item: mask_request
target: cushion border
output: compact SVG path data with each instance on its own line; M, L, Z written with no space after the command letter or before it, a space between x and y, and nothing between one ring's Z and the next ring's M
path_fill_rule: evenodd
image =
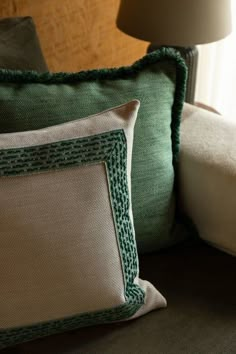
M29 175L68 168L94 164L99 163L105 163L109 183L110 197L114 218L119 249L124 277L124 287L125 303L114 308L101 310L61 319L48 321L32 325L14 328L0 329L0 349L23 342L31 340L48 335L87 326L122 320L133 316L144 303L145 299L145 292L138 285L134 283L134 279L138 276L138 262L136 245L133 228L131 222L129 212L130 203L129 198L127 171L127 140L123 129L118 129L113 131L80 138L71 139L47 144L16 148L0 149L0 168L2 171L1 178L15 177ZM58 153L63 150L64 153L62 158L58 160ZM34 158L37 151L38 160ZM123 190L121 191L117 188L117 184ZM44 157L47 156L46 163Z
M151 64L154 64L158 62L171 61L175 63L176 69L176 83L174 101L172 108L172 120L171 124L173 161L175 162L178 160L180 140L179 126L180 126L181 117L185 95L186 82L187 78L187 68L184 60L179 52L173 48L167 47L163 47L155 51L148 54L134 63L133 65L116 68L98 69L82 71L75 73L60 72L56 73L44 72L46 73L39 73L35 71L24 71L16 70L0 69L0 82L5 83L26 83L57 84L61 84L91 81L98 80L107 80L124 79L136 74Z

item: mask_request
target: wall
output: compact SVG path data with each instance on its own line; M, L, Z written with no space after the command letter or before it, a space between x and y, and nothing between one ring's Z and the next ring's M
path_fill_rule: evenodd
M0 0L0 17L27 16L32 16L36 24L42 47L45 56L49 67L51 71L77 71L91 68L120 66L130 64L137 59L144 55L147 47L147 43L132 38L120 32L115 25L115 20L119 4L119 0Z

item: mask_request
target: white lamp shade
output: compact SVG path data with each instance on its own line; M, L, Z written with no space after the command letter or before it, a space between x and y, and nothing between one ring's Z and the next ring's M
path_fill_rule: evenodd
M231 14L231 0L121 0L117 21L118 28L124 32L134 37L148 41L159 45L182 46L189 46L213 42L221 39L227 36L232 31Z

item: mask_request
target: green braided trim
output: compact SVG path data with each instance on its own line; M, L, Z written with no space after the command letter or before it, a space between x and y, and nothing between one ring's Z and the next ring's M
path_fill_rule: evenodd
M139 304L131 304L127 303L118 307L111 309L90 313L86 313L78 316L74 316L69 318L59 319L54 321L44 322L30 326L16 328L4 330L0 330L0 350L15 345L47 336L81 328L96 325L109 323L123 320L129 318L136 313L139 309L141 305Z
M176 67L176 87L173 107L172 108L172 122L171 126L172 130L172 139L173 159L177 162L179 150L179 129L185 93L187 70L184 60L179 52L172 48L163 47L149 54L134 63L133 65L119 68L101 69L83 71L76 73L68 73L64 72L58 73L39 73L32 71L17 71L2 69L0 69L0 82L7 83L32 83L55 84L61 84L99 80L111 80L129 78L134 75L153 64L158 62L169 61L174 62Z
M14 345L21 342L30 340L47 335L57 333L68 330L91 325L116 321L130 317L143 305L145 296L144 292L138 285L134 284L134 280L138 273L138 262L136 245L131 221L129 215L129 210L130 204L127 177L127 141L123 130L117 130L110 132L88 137L68 140L38 146L0 150L0 178L29 175L36 173L41 173L52 170L58 170L78 166L82 166L90 164L105 163L109 182L111 200L116 229L116 233L120 250L120 254L123 267L125 290L125 297L126 303L115 308L89 313L82 314L65 319L60 319L25 327L8 329L0 331L0 349L10 345Z

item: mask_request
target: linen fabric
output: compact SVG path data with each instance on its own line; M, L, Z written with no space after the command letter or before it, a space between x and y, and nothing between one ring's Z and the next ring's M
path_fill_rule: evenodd
M166 300L149 282L139 279L139 270L130 197L130 178L133 131L139 105L137 100L96 115L40 130L0 135L0 281L1 285L0 298L0 348L2 348L50 334L89 325L125 320L140 316L154 309L166 306Z
M43 55L34 22L32 18L28 16L29 17L19 17L5 18L0 20L0 68L11 69L16 70L35 70L39 72L44 72L49 71Z
M191 218L195 225L201 238L216 247L232 255L236 255L236 221L235 217L236 199L236 167L235 163L236 159L236 123L232 120L228 120L214 113L201 109L186 104L184 111L183 121L181 125L181 145L179 163L179 168L180 194L185 212Z
M184 97L186 70L184 62L174 50L165 48L148 55L129 67L110 69L95 70L71 74L61 73L51 74L21 73L0 71L0 90L1 100L0 131L3 133L38 129L91 115L135 98L142 102L135 128L132 170L132 200L136 233L139 253L152 251L175 244L182 238L173 232L175 224L175 198L174 181L175 177L174 164L178 157L179 135L179 125Z

